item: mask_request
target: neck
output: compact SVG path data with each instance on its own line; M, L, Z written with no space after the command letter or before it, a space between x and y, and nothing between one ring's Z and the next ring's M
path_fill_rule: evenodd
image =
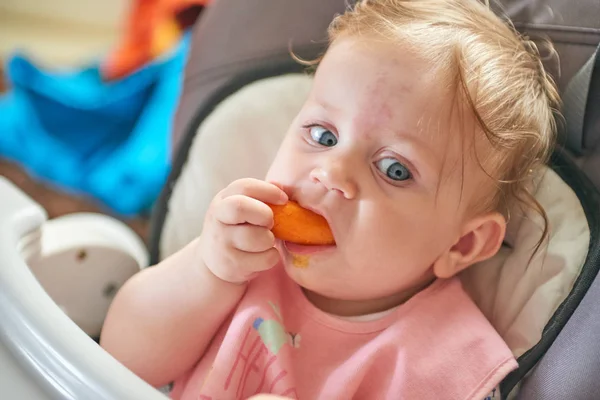
M303 290L307 298L314 306L327 313L345 317L367 315L385 311L402 304L406 302L416 294L430 285L436 278L428 278L428 279L410 289L381 298L365 300L347 300L333 299L305 289Z

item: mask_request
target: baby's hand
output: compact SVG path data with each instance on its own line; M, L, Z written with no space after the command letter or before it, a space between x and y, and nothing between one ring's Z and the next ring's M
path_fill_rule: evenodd
M265 203L276 204L283 204L287 202L288 198L285 192L273 184L254 179L242 179L234 182L216 195L208 209L200 239L200 247L202 260L208 269L216 276L225 281L233 283L243 283L254 277L258 272L270 269L279 261L279 254L274 246L275 239L271 229L274 223L272 209Z

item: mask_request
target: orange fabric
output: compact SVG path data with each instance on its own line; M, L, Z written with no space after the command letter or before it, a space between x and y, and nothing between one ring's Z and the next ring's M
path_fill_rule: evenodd
M102 66L101 72L105 80L112 80L121 78L133 72L162 54L173 46L180 37L184 29L188 27L195 20L185 19L185 11L198 9L209 4L211 0L133 0L132 7L126 22L125 31L118 45L108 56Z

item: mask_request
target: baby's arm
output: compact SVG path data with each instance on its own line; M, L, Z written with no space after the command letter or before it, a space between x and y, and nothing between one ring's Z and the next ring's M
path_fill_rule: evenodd
M271 268L279 261L279 255L274 246L274 236L270 230L273 225L273 212L265 203L278 204L286 202L288 197L276 186L258 180L243 180L235 182L216 196L206 215L202 235L177 253L153 267L148 268L131 278L118 293L111 306L104 325L100 344L119 361L147 382L156 387L167 384L179 377L195 365L219 328L232 311L244 293L248 280L260 271Z
M245 286L226 282L216 277L204 266L198 265L196 253L199 249L199 240L197 239L180 251L157 265L141 272L128 281L116 296L111 306L103 328L100 344L119 361L151 385L158 387L167 384L187 371L198 361L212 337L242 296Z

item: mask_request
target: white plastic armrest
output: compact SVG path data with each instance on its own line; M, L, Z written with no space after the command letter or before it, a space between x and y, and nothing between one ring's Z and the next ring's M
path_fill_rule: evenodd
M22 238L40 229L46 220L46 215L42 208L30 199L4 178L0 177L0 339L31 378L53 399L164 400L168 398L143 381L108 354L77 326L58 306L42 288L19 253L18 246Z
M29 268L46 292L75 323L89 336L96 338L100 336L105 317L114 296L124 283L148 264L148 252L143 242L134 231L122 222L106 215L89 213L77 213L62 216L48 221L42 225L41 229L27 235L21 239L19 249Z

